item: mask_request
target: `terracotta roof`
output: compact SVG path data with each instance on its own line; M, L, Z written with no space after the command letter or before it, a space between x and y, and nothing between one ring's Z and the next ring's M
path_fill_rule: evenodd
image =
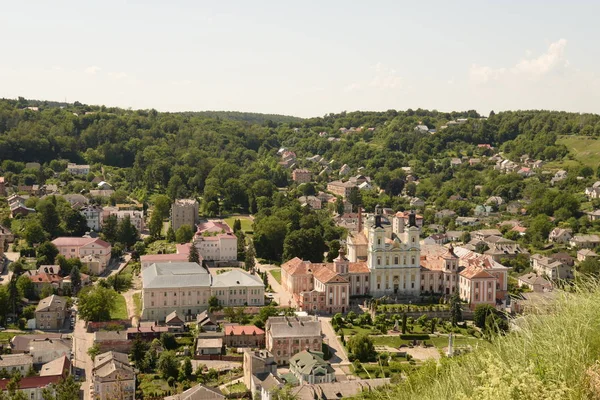
M44 388L54 383L58 383L62 379L62 375L55 375L53 376L39 376L23 377L19 382L19 390L27 389ZM0 379L0 390L6 390L8 383L11 381L7 379Z
M481 267L470 266L460 272L460 275L464 277L469 279L478 278L493 278L495 277Z
M110 247L110 244L98 238L80 237L59 237L52 241L53 244L57 246L67 246L80 247L89 244L93 243L98 245L101 247L106 248Z
M358 245L368 245L368 241L364 233L360 232L355 234L354 234L349 237L353 243L353 244Z
M225 328L225 335L260 335L265 333L265 331L253 325L226 325Z
M304 261L297 257L296 257L282 264L281 268L291 275L304 274L308 274L308 266L309 264L304 262Z
M41 283L39 282L48 283L57 283L62 282L63 278L56 274L42 273L38 274L37 274L30 276L30 280L34 283Z
M323 283L348 283L348 281L336 272L330 269L323 265L323 266L313 271L314 278L318 280Z
M351 273L369 273L370 271L366 263L364 262L350 262L348 266L348 272Z

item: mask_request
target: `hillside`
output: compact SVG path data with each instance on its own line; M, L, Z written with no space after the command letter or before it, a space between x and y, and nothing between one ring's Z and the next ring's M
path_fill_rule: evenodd
M377 400L389 399L402 400L476 399L480 400L551 399L597 399L600 395L600 338L597 333L600 328L600 309L596 306L600 300L600 286L595 283L571 296L560 294L554 312L550 315L530 315L515 321L520 326L506 337L501 337L467 355L452 359L443 358L440 364L430 363L409 377L405 382L387 389L362 395L360 399Z
M600 142L597 137L575 135L577 136L562 136L558 138L557 143L563 145L568 148L570 153L573 155L576 160L583 164L592 168L597 168L600 162Z
M247 112L227 111L201 111L197 112L184 112L183 115L196 115L205 117L226 119L256 124L261 124L267 123L271 124L288 123L301 122L303 119L299 117L275 114L267 114Z

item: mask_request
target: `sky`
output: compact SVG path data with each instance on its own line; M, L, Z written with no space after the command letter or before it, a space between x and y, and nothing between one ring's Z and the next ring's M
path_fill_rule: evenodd
M344 111L421 108L451 111L474 109L485 115L491 110L544 109L600 113L600 50L599 2L589 1L368 1L200 1L36 1L2 1L0 9L0 97L50 100L163 111L225 110L282 114L309 117Z

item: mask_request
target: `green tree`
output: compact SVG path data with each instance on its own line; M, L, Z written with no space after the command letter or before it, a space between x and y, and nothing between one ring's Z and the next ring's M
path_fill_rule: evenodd
M177 347L177 342L174 335L171 333L165 332L167 333L162 333L160 337L160 341L163 347L167 350L175 350Z
M362 195L358 187L353 187L350 191L347 200L354 206L352 207L356 207L362 204Z
M141 337L137 336L133 340L130 352L130 357L138 369L141 369L142 364L145 357L150 347L148 343L140 338Z
M276 388L271 391L271 400L298 400L299 397L297 395L293 394L293 386L287 384L280 388Z
M160 373L165 380L171 377L176 378L178 374L179 364L176 358L174 353L171 351L163 351L160 356L157 363L157 368Z
M254 269L256 260L256 255L254 247L253 242L251 241L248 246L245 256L244 265L246 271L250 271Z
M17 284L18 277L14 274L8 284L8 294L9 310L14 314L16 314L18 304L20 300L20 296Z
M73 294L77 294L81 288L81 277L80 272L78 266L74 266L71 271L70 276Z
M462 321L462 308L461 301L459 297L458 292L456 292L451 296L450 301L450 306L451 322L453 326L457 326L458 322Z
M46 232L52 237L58 236L59 232L60 218L56 208L56 200L53 195L52 197L48 198L38 201L36 207L37 215L39 219L41 224Z
M102 227L102 234L105 240L114 245L117 241L118 237L119 224L116 215L109 215L105 220Z
M36 218L29 218L25 224L25 227L23 233L23 237L27 242L28 246L33 246L34 244L43 242L47 239L48 235L42 226L41 222Z
M181 373L185 379L190 379L193 373L193 368L190 357L186 357L182 365Z
M474 312L473 321L476 326L483 329L485 325L488 315L495 314L497 310L492 306L488 304L480 304L475 307Z
M317 263L323 262L326 246L322 234L321 235L317 229L301 229L290 232L286 237L284 243L284 247L283 260L289 260L295 257Z
M176 236L172 226L169 226L166 237L167 242L172 243L176 241Z
M153 212L151 216L148 226L149 231L151 236L154 238L160 238L163 227L163 220L157 212Z
M93 362L98 354L100 354L100 348L98 344L99 343L95 343L90 347L88 348L87 353L89 355Z
M45 283L42 287L40 291L40 298L42 299L50 296L54 294L54 289L52 285L48 283Z
M282 259L284 242L287 234L287 223L283 220L276 216L268 216L260 219L255 225L253 241L257 256L264 259L277 261Z
M168 183L167 193L171 200L173 200L173 201L178 198L182 197L183 188L184 188L183 182L180 176L179 175L176 175L172 176Z
M75 236L79 237L84 235L89 229L87 225L87 221L84 215L77 211L69 207L66 210L62 216L64 223L64 229L66 234L70 236Z
M219 310L223 307L220 306L218 298L215 296L211 296L208 301L208 311L210 312L214 312Z
M186 243L190 242L194 235L194 233L191 226L186 224L184 224L177 229L176 234L176 242L179 243Z
M117 294L113 289L106 288L96 285L97 286L83 288L79 294L79 302L78 306L79 310L79 316L87 322L92 321L96 322L101 321L109 321L111 311L115 309Z
M128 247L133 246L139 239L139 233L135 227L132 223L129 215L127 215L119 222L117 237L119 242L124 244Z
M367 362L375 359L376 353L373 341L368 335L363 333L364 334L353 335L348 341L348 349L358 360L362 362Z
M80 384L74 380L73 376L69 376L64 378L57 384L53 384L48 388L43 389L42 396L43 400L79 400L80 396Z
M193 262L199 264L200 264L200 257L196 246L193 242L190 247L190 251L188 259L189 262Z
M51 242L46 241L38 246L36 250L37 256L38 258L45 257L45 258L49 265L54 265L56 256L59 254L58 248Z
M241 229L241 223L240 219L235 219L233 224L233 228L232 228L234 233L238 233Z
M243 231L239 230L236 232L237 240L237 261L245 261L246 253L246 239L244 234Z
M407 315L408 314L404 313L402 315L402 334L406 334L407 330Z
M24 275L18 277L16 284L18 291L20 298L34 299L35 295L35 290L34 285L30 278Z
M160 194L152 196L152 201L154 205L153 211L152 215L157 214L161 219L161 221L169 217L170 212L171 208L171 201L168 196Z

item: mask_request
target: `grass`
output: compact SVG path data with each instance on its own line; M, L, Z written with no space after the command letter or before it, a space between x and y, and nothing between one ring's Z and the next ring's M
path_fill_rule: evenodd
M6 342L10 341L13 337L17 335L19 333L13 332L0 332L0 342Z
M126 303L124 296L120 294L118 294L116 298L115 307L111 312L111 319L114 320L126 320L129 318L128 315Z
M409 374L406 380L394 386L362 395L362 399L396 399L400 400L415 399L431 400L436 399L507 399L569 399L574 400L600 398L600 363L597 358L600 353L600 338L597 333L600 329L600 282L579 285L568 294L558 291L556 303L551 307L515 320L519 328L504 336L495 338L489 344L483 340L475 351L452 359L443 358L438 362L426 362L417 370Z
M176 243L169 243L165 240L159 240L150 244L146 250L146 254L160 254L158 253L171 254L176 253Z
M281 270L270 270L269 272L278 283L281 284Z
M139 317L141 314L142 308L141 293L136 293L134 294L133 295L133 299L135 307L136 315Z
M157 375L151 374L138 374L139 386L140 388L146 396L151 396L149 395L155 394L159 396L168 395L171 389L166 381Z
M557 144L562 144L566 146L575 159L583 164L591 167L595 169L598 164L598 160L600 156L600 140L594 137L580 136L570 136L562 136L557 140Z
M226 390L230 393L244 393L248 391L248 390L244 384L243 382L239 382L228 386L226 386Z
M353 335L355 335L363 333L370 335L372 334L372 327L366 328L365 328L358 326L354 326L351 328L342 328L345 337L348 338Z
M245 235L246 234L253 231L253 227L252 229L253 222L251 218L247 216L234 216L226 218L224 220L230 227L233 231L234 220L239 219L241 223L241 228Z

